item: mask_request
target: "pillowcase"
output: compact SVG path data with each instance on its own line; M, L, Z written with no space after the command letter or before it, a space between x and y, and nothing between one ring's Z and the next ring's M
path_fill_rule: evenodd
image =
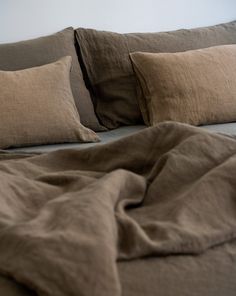
M94 109L89 92L86 88L76 52L74 43L75 41L73 28L67 28L67 29L52 35L31 40L14 43L0 45L0 70L11 71L19 70L44 65L56 61L62 57L67 56L72 56L72 66L70 80L71 78L71 85L76 105L79 111L82 124L96 131L100 131L105 129L99 123L94 111Z
M80 123L79 116L74 101L71 89L70 82L71 57L65 57L54 63L29 69L14 71L0 71L0 149L11 147L66 142L93 142L98 141L98 137L93 131L86 128Z
M84 65L85 77L87 76L86 83L93 97L97 114L102 124L109 128L115 128L121 125L130 125L142 122L142 117L138 106L136 90L137 86L132 67L129 57L129 53L138 51L149 52L177 52L208 47L218 45L236 43L236 21L230 23L209 27L187 30L181 30L170 32L154 33L121 34L80 28L76 30L76 35L80 50L80 58Z
M147 113L150 126L163 121L176 121L196 125L216 123L220 123L236 121L236 45L226 45L179 53L162 53L158 54L152 53L132 53L131 58L133 62L134 68L141 85L143 94L141 108L145 106L144 113Z

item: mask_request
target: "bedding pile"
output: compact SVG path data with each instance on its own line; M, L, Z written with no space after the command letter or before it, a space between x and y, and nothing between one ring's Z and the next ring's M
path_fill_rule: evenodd
M136 134L109 144L82 150L63 150L40 155L0 153L0 274L11 278L40 295L55 296L111 296L130 295L122 288L116 262L132 263L141 258L165 258L192 255L196 257L220 245L234 241L236 237L236 141L232 138L207 132L201 129L182 124L166 122L144 130ZM178 283L178 278L170 288L173 294L166 294L161 290L159 295L174 295L174 290ZM188 261L189 269L194 269L195 261ZM212 258L205 257L204 264L209 265ZM228 285L227 295L235 295ZM223 254L219 253L217 260L223 260ZM186 279L186 290L189 283ZM154 289L150 296L155 294Z

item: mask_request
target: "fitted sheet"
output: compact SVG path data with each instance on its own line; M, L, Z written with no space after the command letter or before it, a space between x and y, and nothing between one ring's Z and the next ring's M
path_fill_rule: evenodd
M17 152L27 152L32 153L37 152L35 153L48 152L64 149L82 149L90 147L97 145L105 144L119 139L123 137L128 136L137 132L147 127L144 125L136 125L134 126L126 126L118 128L113 130L102 132L97 132L101 140L100 142L94 143L68 143L60 144L48 145L44 145L29 147L23 147L11 149L8 149L8 151Z
M28 147L22 147L18 148L8 149L9 152L15 152L38 153L49 152L64 149L82 149L90 147L97 145L105 144L133 134L148 127L144 125L136 125L134 126L126 126L118 128L113 130L102 132L96 133L100 136L101 141L97 143L66 143L62 144L44 145ZM203 128L213 132L218 132L236 136L236 122L232 123L216 124L202 126L199 128Z
M215 124L200 126L200 128L203 128L213 132L223 133L236 136L236 122L233 122L231 123Z

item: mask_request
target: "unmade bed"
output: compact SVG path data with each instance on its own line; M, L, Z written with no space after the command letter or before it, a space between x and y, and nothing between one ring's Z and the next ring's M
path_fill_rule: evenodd
M0 269L1 277L0 294L9 296L32 295L99 295L103 296L172 295L217 295L228 296L235 295L236 249L235 244L236 208L235 193L236 143L233 138L177 123L164 123L152 128L147 128L135 134L107 144L80 150L71 149L52 152L48 154L37 155L1 152L0 170L2 185L0 190L5 192L1 197L0 219L2 230L0 236Z
M236 296L236 138L236 21L209 27L154 33L130 33L126 34L71 27L51 35L14 43L0 45L0 138L0 191L0 296L225 296Z

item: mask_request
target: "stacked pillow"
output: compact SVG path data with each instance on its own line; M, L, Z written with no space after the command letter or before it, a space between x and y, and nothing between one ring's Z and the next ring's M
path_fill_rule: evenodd
M122 125L132 125L144 122L148 125L154 125L161 121L172 120L196 125L232 121L236 120L236 43L236 21L229 23L210 27L161 33L147 33L123 34L79 28L75 31L77 43L75 43L74 28L68 28L53 35L16 43L0 45L0 149L15 146L20 146L67 142L94 142L100 140L94 132L116 128Z
M72 58L69 56L63 58L56 62L46 65L28 69L15 71L0 71L0 101L1 105L0 134L1 135L0 144L1 149L12 147L65 142L94 142L98 141L98 136L91 130L83 126L80 122L79 115L74 102L70 84L70 71Z
M52 35L31 40L8 44L4 44L0 45L0 108L1 115L0 120L0 149L10 147L67 142L94 142L98 141L98 136L91 130L100 131L105 129L99 122L95 114L90 95L85 85L76 52L74 41L74 32L73 28L68 28L60 32ZM70 56L59 61L57 60L66 56Z
M144 119L145 123L150 124L144 100L140 96L141 91L138 85L129 55L133 52L170 53L181 52L191 50L226 44L236 44L236 21L228 23L209 27L194 29L160 33L151 33L121 34L80 28L76 30L76 35L80 50L80 58L83 63L84 74L86 78L89 89L93 97L96 112L102 124L108 128L112 129L122 125L131 125L139 123Z
M71 86L75 101L76 106L80 115L81 123L87 127L92 129L95 131L100 131L105 129L99 123L95 114L90 95L86 87L84 82L75 47L74 32L73 28L67 28L62 31L52 35L31 40L8 44L4 44L0 45L0 70L11 71L19 70L39 66L53 62L65 56L72 56L72 61L71 74L70 76Z

